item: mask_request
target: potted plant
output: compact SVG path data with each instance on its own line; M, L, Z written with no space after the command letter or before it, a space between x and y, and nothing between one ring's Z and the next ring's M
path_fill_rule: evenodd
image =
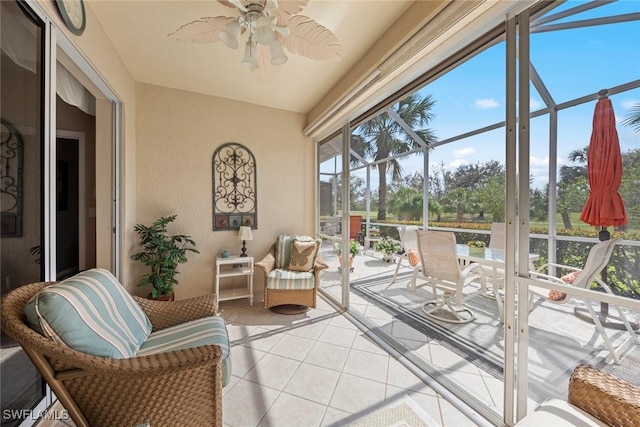
M379 241L373 246L376 251L382 252L384 261L390 262L395 260L395 255L403 249L401 242L386 236Z
M361 248L360 243L356 240L350 240L349 245L349 265L350 271L353 271L353 265L354 257L360 252ZM334 245L334 252L338 256L339 264L339 269L343 268L342 267L342 255L341 257L342 249L342 241L337 241Z
M472 254L484 254L485 249L486 245L483 241L477 240L472 240L467 243L469 249L469 253Z
M168 234L167 226L175 220L178 215L158 218L150 227L138 223L134 228L138 235L143 250L131 256L132 260L139 261L149 268L148 273L144 274L138 282L138 286L152 285L152 289L150 297L154 299L173 300L173 285L179 284L175 277L178 273L177 268L179 264L187 262L187 252L200 253L195 247L195 243L190 236L180 234L172 235Z

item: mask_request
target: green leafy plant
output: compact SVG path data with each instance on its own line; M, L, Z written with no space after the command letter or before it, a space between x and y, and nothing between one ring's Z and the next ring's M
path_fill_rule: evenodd
M472 240L467 243L469 247L476 248L485 248L486 246L485 242L478 240Z
M388 255L392 255L400 252L403 248L401 242L397 240L393 239L389 237L383 237L383 239L375 243L374 248L377 251L382 252Z
M349 252L351 256L355 256L360 252L361 248L361 247L360 243L356 240L350 240L349 247ZM338 241L334 243L334 252L339 256L341 255L342 249L342 241Z
M176 214L166 217L161 217L150 226L138 224L134 228L138 235L143 250L131 256L132 260L139 261L149 268L149 272L143 275L139 281L138 286L152 285L151 296L155 298L173 294L173 285L179 284L175 277L178 273L177 269L178 265L187 262L187 252L199 253L191 237L183 234L169 235L166 227L176 219Z

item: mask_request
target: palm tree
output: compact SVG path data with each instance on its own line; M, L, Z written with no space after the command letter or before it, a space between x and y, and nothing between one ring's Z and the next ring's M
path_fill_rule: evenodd
M402 167L396 158L390 158L420 147L419 143L393 118L385 111L356 128L353 135L351 148L364 158L370 161L386 160L377 164L379 179L379 195L377 220L386 220L387 173L390 173L393 180L401 179L403 172ZM420 99L417 93L413 93L393 106L392 110L428 145L437 141L433 131L424 127L433 119L434 115L431 110L435 102L429 94Z
M635 132L640 133L640 104L636 104L631 108L631 112L629 115L621 124L630 126L634 128Z

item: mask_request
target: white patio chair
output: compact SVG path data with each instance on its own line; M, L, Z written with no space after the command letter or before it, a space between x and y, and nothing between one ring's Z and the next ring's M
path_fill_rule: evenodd
M533 309L535 300L541 298L546 301L556 304L567 304L571 298L571 290L575 288L589 289L592 283L596 282L609 294L613 294L609 286L597 276L608 263L614 247L622 239L618 238L604 241L595 244L591 249L584 266L582 269L554 263L548 263L529 273L532 279L546 280L562 286L567 292L554 291L541 287L529 286L529 308ZM582 299L588 311L598 332L602 337L615 363L621 363L618 351L623 349L631 340L636 344L640 343L632 328L620 307L614 305L630 336L627 340L615 348L605 332L599 317L588 300ZM573 272L561 278L547 274L550 266L560 270L567 270Z
M417 236L416 232L419 230L419 226L401 226L396 228L398 229L400 240L402 244L404 251L403 255L398 259L395 271L393 278L392 283L394 283L397 277L398 272L403 259L407 259L409 262L409 251L413 250L418 251ZM420 262L413 267L414 271L420 268Z
M417 230L418 248L423 268L414 270L412 278L412 289L415 291L417 279L421 278L431 285L435 296L434 300L425 302L422 306L422 311L429 317L442 321L452 323L466 323L472 321L475 316L471 310L462 305L468 300L476 295L486 291L485 271L480 264L472 263L462 269L458 261L455 236L453 232L448 232L425 230ZM464 294L465 289L472 283L476 284L470 293ZM438 291L443 293L438 297Z
M494 249L500 249L505 250L506 228L506 223L497 223L495 222L491 224L491 232L488 247ZM497 286L500 290L503 286L504 278L505 274L504 269L493 266L494 267L485 267L485 272L487 276L487 281L493 284L491 286Z

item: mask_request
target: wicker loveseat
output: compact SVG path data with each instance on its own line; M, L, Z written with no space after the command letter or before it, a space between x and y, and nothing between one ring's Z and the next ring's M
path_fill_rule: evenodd
M59 283L35 283L17 288L3 298L1 312L3 332L18 341L65 408L77 426L130 426L147 423L155 427L180 425L199 426L222 426L222 388L230 373L229 343L224 321L215 315L216 309L213 295L175 302L160 302L130 296L107 270L93 269ZM136 327L150 327L139 349L134 346L132 356L118 354L108 357L89 354L84 348L86 338L78 343L77 336L64 336L65 332L50 311L64 294L64 285L71 297L64 301L69 304L61 318L72 318L70 328L74 334L85 327L74 315L96 318L107 312L107 321L132 320L131 313L137 314ZM97 335L104 338L124 323L113 327L93 327ZM48 327L62 333L60 337L42 335ZM41 331L37 331L32 319L34 303ZM116 295L117 306L109 306L113 292L122 294L122 300ZM118 341L114 350L117 354L124 346ZM96 306L85 305L87 294Z
M541 404L536 410L518 423L518 427L561 426L614 426L625 427L640 426L640 388L587 364L583 364L576 367L571 375L567 401L556 399L549 399Z
M282 314L297 314L316 307L316 297L320 271L329 267L322 260L319 254L320 241L307 236L281 235L272 246L266 256L256 265L263 273L265 287L264 292L264 307Z

